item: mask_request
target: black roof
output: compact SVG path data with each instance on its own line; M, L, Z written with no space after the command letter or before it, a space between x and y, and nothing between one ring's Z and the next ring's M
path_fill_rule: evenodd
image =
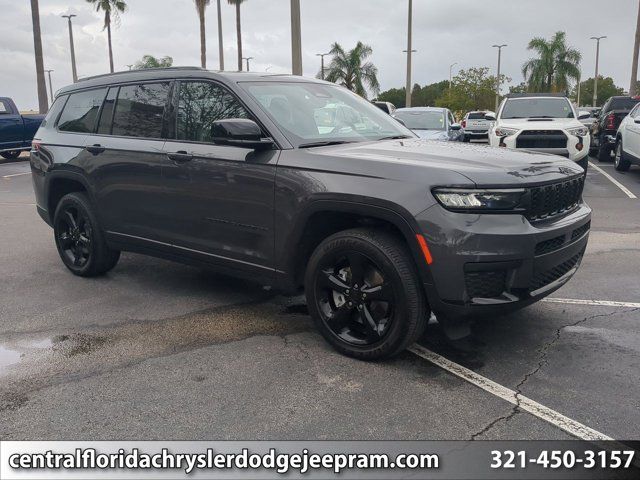
M258 72L224 72L208 70L198 67L170 67L168 68L156 68L124 71L82 78L77 83L66 86L59 90L56 94L63 94L76 90L130 82L179 78L206 78L215 79L225 83L235 83L245 81L276 81L291 80L318 83L326 83L312 78L282 74Z
M511 93L507 94L505 98L526 98L533 97L531 98L547 97L551 97L566 98L566 94L562 93Z

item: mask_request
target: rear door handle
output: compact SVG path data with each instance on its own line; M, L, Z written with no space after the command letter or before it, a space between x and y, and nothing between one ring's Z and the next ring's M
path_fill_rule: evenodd
M95 145L88 146L87 145L86 150L94 155L96 155L102 153L107 149L99 144L93 144Z
M170 160L175 161L173 162L184 163L190 161L193 159L193 155L185 151L178 151L174 153L168 153L167 156Z

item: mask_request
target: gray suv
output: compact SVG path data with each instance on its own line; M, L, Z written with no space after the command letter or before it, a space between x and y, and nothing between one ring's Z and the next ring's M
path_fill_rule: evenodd
M470 145L425 141L373 105L341 87L314 79L252 73L215 73L191 67L127 72L90 78L62 89L33 141L31 168L39 215L53 228L56 247L65 266L74 274L87 277L104 274L116 266L121 251L131 251L207 267L269 284L290 293L305 288L309 310L321 333L338 351L362 359L386 358L401 351L421 336L432 310L446 327L474 317L507 313L541 299L567 282L580 264L587 243L591 211L581 199L585 172L572 162L553 156Z

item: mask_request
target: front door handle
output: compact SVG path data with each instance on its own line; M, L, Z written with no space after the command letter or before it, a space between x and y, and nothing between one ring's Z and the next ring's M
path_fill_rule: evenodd
M104 152L107 149L99 144L93 144L95 145L88 146L87 145L86 150L94 155L97 155Z
M174 153L168 153L167 156L170 160L175 161L173 162L184 163L190 161L193 159L193 155L185 151L178 151Z

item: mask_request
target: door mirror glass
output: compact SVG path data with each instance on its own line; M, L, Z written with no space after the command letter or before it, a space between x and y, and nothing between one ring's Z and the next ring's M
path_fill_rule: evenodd
M454 131L457 131L462 129L461 124L457 123L454 123L450 125L450 129Z
M578 120L584 120L590 118L591 116L590 112L586 111L579 111L578 114Z
M272 147L274 143L271 138L263 138L261 128L253 120L237 118L226 119L214 121L212 127L212 136L215 144L233 146L261 150L268 149Z

